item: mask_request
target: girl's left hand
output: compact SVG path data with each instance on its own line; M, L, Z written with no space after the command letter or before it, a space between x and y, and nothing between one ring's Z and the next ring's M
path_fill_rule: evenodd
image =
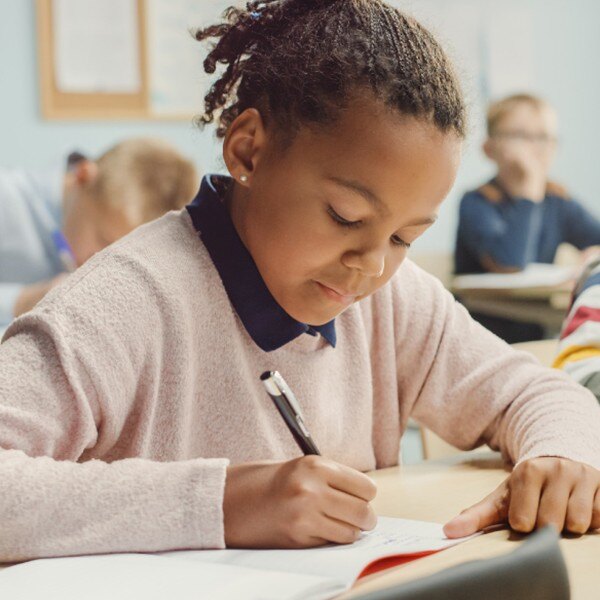
M557 530L580 534L600 527L600 471L583 463L555 457L541 457L524 461L518 465L504 482L482 501L466 509L444 526L444 532L449 539L470 535L489 526L508 522L511 528L518 532L526 533L549 524L553 525Z

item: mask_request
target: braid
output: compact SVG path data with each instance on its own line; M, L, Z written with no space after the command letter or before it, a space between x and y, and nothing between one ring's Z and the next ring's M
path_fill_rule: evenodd
M293 135L302 122L327 123L334 121L338 112L348 104L353 93L364 88L370 89L376 98L400 112L429 120L443 131L452 130L462 137L465 133L465 109L460 88L448 59L432 35L416 21L379 0L257 0L246 3L246 8L229 7L223 14L223 22L194 32L198 41L214 38L216 42L203 62L206 73L214 73L219 65L224 65L224 70L205 96L204 113L197 119L202 126L217 121L217 136L223 137L232 121L244 110L251 107L258 108L267 124L273 119L284 134Z

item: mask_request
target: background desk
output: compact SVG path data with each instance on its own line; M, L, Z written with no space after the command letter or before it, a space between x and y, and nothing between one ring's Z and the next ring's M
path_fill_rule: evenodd
M464 453L442 461L430 461L417 465L400 468L396 467L375 472L370 474L378 486L378 494L373 504L378 515L392 516L440 522L445 522L492 491L509 474L498 455L487 452ZM353 589L338 598L353 598L360 594L428 575L448 567L470 560L492 557L515 549L523 537L506 530L500 530L479 537L444 551L360 580ZM600 554L600 532L576 538L561 539L561 548L566 561L574 600L588 600L600 597L600 570L597 565Z
M571 290L572 285L559 288L538 288L511 290L487 290L469 289L453 290L468 311L484 314L488 316L507 318L513 321L535 323L545 328L548 335L555 335L559 332L570 302Z

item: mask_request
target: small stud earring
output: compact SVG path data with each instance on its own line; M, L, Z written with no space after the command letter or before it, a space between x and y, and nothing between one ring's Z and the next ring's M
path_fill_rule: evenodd
M240 176L240 181L243 183L247 183L248 180L248 176L244 174Z

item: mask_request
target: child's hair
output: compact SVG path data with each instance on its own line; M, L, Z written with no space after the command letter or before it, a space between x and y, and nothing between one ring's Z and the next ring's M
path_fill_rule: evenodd
M271 119L275 120L284 142L292 138L301 123L331 123L356 92L369 88L375 97L399 112L426 119L443 131L453 131L461 137L465 135L465 107L459 84L447 57L432 35L416 21L379 0L260 0L246 3L246 9L231 7L224 12L225 22L195 31L196 40L218 39L203 63L206 73L214 73L218 64L226 65L225 72L213 85L205 98L205 112L198 119L202 126L218 119L217 136L223 137L232 121L247 108L256 107L268 126Z
M490 137L497 133L499 123L512 111L519 105L523 104L527 104L538 110L543 110L551 107L544 99L534 95L522 93L511 95L491 103L488 108L487 115L487 132Z
M192 200L198 188L198 176L194 165L173 147L162 140L151 138L136 138L123 141L110 149L97 159L98 175L91 186L90 192L97 201L122 210L131 225L137 225L158 217L170 210L180 209Z

